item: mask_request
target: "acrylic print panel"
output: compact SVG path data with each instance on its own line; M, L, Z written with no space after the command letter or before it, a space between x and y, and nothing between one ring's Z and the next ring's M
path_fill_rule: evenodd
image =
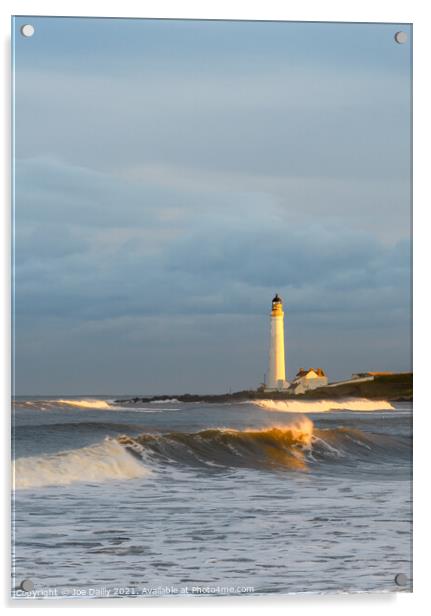
M316 592L411 591L411 522L412 390L410 283L410 219L411 25L402 24L355 24L17 17L13 20L14 126L14 203L13 596L17 598L188 595L275 595Z

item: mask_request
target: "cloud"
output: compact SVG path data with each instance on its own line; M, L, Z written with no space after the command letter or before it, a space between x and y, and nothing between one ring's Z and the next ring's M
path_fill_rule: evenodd
M157 314L162 304L164 314L206 314L259 313L265 308L268 296L277 290L287 295L291 306L305 314L319 306L321 311L364 309L364 297L371 308L378 301L367 296L368 291L392 289L394 297L385 297L392 307L400 305L399 289L408 289L410 270L409 242L405 237L389 244L369 234L346 226L346 219L330 220L288 211L271 195L253 192L249 194L221 188L206 193L203 187L196 189L154 182L147 185L46 161L23 161L17 176L27 178L17 195L17 312L25 314L79 315L96 320L140 314ZM120 195L127 205L122 207L115 201ZM65 191L53 189L56 181ZM312 298L306 290L314 289Z
M409 76L402 71L382 70L367 66L353 72L350 67L319 66L316 80L316 66L296 59L290 61L275 59L270 65L259 63L251 70L244 61L222 64L215 70L200 71L194 62L170 63L162 67L147 61L139 69L126 67L122 74L112 73L107 65L103 70L67 72L63 69L25 70L17 74L16 141L19 155L23 157L49 156L54 153L73 165L115 171L136 164L159 163L197 167L201 169L282 177L409 178ZM27 113L27 100L31 100L32 114Z
M367 358L373 358L375 369L410 367L410 76L408 47L393 45L392 25L367 26L365 40L354 26L292 25L287 29L260 25L133 22L66 20L40 20L31 53L26 41L16 41L16 226L15 279L17 380L19 391L58 391L132 390L148 392L193 389L197 381L204 392L256 385L265 369L268 303L276 290L286 299L289 365L321 363L334 378L359 368L370 369Z

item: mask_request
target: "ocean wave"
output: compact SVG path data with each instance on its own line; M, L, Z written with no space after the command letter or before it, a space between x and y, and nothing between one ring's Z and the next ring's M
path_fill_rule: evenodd
M251 403L267 410L274 411L301 413L318 413L342 410L362 412L370 411L395 410L395 408L388 400L371 400L364 398L346 398L342 399L298 400L274 400L270 399L254 400Z
M83 399L79 400L69 399L59 399L55 401L58 403L69 406L74 407L93 409L116 410L116 407L111 404L106 400L94 399Z
M411 459L411 438L370 432L351 427L316 428L310 418L302 414L292 419L288 425L275 425L259 429L251 428L240 430L225 428L214 428L193 432L144 433L134 436L123 434L114 439L108 438L99 444L75 450L37 457L17 459L14 465L15 488L28 488L52 485L65 485L75 482L100 482L112 479L129 479L143 477L170 467L180 467L184 469L201 468L222 471L228 468L246 468L264 470L308 471L314 469L330 468L335 464L344 468L349 472L361 462L374 465L380 470L383 463Z
M13 484L16 489L31 488L53 485L66 485L76 482L96 483L116 479L128 479L147 476L151 471L144 465L143 460L138 460L134 457L116 440L107 438L102 443L78 449L37 457L26 457L15 460L13 464Z
M370 433L354 428L341 427L318 429L307 416L298 416L287 425L273 426L261 429L234 430L225 428L221 429L210 429L192 433L175 432L159 434L146 433L133 437L125 435L116 438L137 457L145 453L145 459L158 464L163 463L168 464L175 463L183 466L240 467L265 469L280 468L295 470L308 470L312 465L340 461L344 464L355 464L360 460L382 462L387 459L409 457L411 450L411 442L409 438Z
M115 404L113 400L109 400L86 398L88 399L50 399L42 400L38 399L32 400L18 400L14 401L14 408L31 409L39 411L54 411L63 408L77 408L83 410L118 411L126 411L134 413L159 413L165 411L176 411L180 408L170 406L166 408L145 406L141 407L137 406L122 406ZM162 401L169 405L174 402L174 399Z
M214 428L192 433L179 432L161 433L146 433L132 437L125 435L118 437L118 441L133 454L139 456L143 453L155 462L176 463L186 466L269 468L280 465L294 469L305 469L304 452L311 447L313 432L313 422L304 416L297 418L288 425L259 429L252 428L240 430L225 428Z
M108 400L88 398L84 399L72 399L51 398L47 399L40 399L24 400L16 399L13 404L15 408L32 409L36 410L49 411L61 408L68 407L87 409L108 410L119 410L119 407L112 404Z

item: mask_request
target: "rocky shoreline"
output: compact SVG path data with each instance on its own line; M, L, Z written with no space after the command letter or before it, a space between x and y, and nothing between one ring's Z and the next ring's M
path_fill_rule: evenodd
M193 394L142 396L115 400L116 404L133 406L144 403L169 403L173 402L188 403L217 403L222 404L264 399L281 400L292 400L335 399L351 397L374 399L382 399L390 401L411 401L413 397L413 374L408 374L378 376L372 381L344 384L337 386L319 388L302 394L296 395L280 391L271 392L260 390L247 390L224 394L208 395Z

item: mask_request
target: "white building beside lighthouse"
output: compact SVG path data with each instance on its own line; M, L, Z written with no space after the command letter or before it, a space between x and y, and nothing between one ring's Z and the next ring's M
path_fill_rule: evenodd
M267 379L265 385L265 389L270 390L281 390L289 388L289 384L286 380L285 365L284 336L284 316L282 299L276 294L272 301L270 339L269 364Z

